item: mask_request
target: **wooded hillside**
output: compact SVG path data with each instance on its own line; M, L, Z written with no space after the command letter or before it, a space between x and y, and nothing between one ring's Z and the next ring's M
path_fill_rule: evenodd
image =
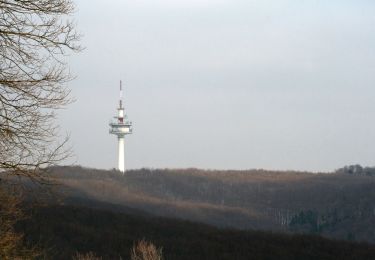
M141 210L153 215L189 220L222 227L317 234L332 238L362 241L375 242L375 230L368 227L375 223L375 177L366 175L355 175L343 173L317 174L298 172L276 172L260 170L238 171L207 171L195 169L173 170L159 170L145 169L129 171L122 177L118 172L89 169L78 167L59 167L51 169L51 173L61 185L60 189L64 192L65 199L74 204L77 198L83 198L112 204L111 210L120 212L123 206Z
M84 253L91 252L105 259L130 259L130 249L137 240L145 239L162 248L165 259L187 260L196 259L214 260L223 259L273 259L277 260L288 259L322 259L375 259L375 246L371 245L348 242L330 240L315 236L278 234L267 232L223 230L201 224L196 224L188 222L142 215L137 212L120 213L83 207L67 206L50 206L35 209L31 217L18 225L18 229L25 234L25 239L29 244L38 245L44 253L43 259L71 259L77 252Z

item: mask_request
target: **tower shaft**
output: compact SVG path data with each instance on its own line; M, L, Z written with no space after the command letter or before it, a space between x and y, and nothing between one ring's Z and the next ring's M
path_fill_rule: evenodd
M118 168L120 172L124 173L125 171L125 140L124 136L119 136L118 139Z

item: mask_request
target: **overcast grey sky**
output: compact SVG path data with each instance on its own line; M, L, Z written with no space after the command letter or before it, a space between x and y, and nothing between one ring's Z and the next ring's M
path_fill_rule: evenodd
M117 139L108 133L108 121L116 112L119 79L125 81L125 103L129 117L134 123L134 134L126 138L126 162L128 168L153 167L192 167L222 169L246 169L253 168L328 171L349 164L375 165L375 1L314 0L91 0L77 0L77 10L75 17L79 29L84 35L82 43L86 48L84 52L69 59L71 70L78 78L69 84L76 102L62 112L59 121L63 131L69 131L77 163L88 167L111 168L116 166Z

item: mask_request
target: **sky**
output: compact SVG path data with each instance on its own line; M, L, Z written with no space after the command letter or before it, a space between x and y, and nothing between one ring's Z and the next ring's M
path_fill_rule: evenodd
M73 17L82 36L81 44L87 49L68 58L70 71L77 78L68 84L76 101L60 112L58 120L62 130L70 134L70 143L75 155L70 161L83 166L106 169L114 168L117 164L117 138L109 133L108 121L117 113L119 79L124 80L126 112L134 125L134 133L126 137L126 168L180 168L193 167L207 169L250 169L330 171L349 164L375 165L375 2L370 0L353 1L339 0L109 0L75 0L77 9Z

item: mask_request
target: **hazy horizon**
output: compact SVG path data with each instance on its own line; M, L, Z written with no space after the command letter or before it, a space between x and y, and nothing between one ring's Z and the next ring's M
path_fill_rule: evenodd
M331 171L348 164L375 165L375 124L374 120L375 102L375 18L373 14L375 1L296 1L263 1L189 0L89 1L77 0L77 11L74 15L78 29L84 35L82 42L86 50L69 58L70 71L78 77L68 84L76 101L65 110L60 112L59 121L62 131L70 133L76 163L84 166L107 169L116 167L117 155L117 138L108 133L108 122L116 114L119 80L123 80L125 88L125 105L129 118L134 124L134 133L126 138L126 168L180 168L193 167L207 169L261 169L324 171Z

